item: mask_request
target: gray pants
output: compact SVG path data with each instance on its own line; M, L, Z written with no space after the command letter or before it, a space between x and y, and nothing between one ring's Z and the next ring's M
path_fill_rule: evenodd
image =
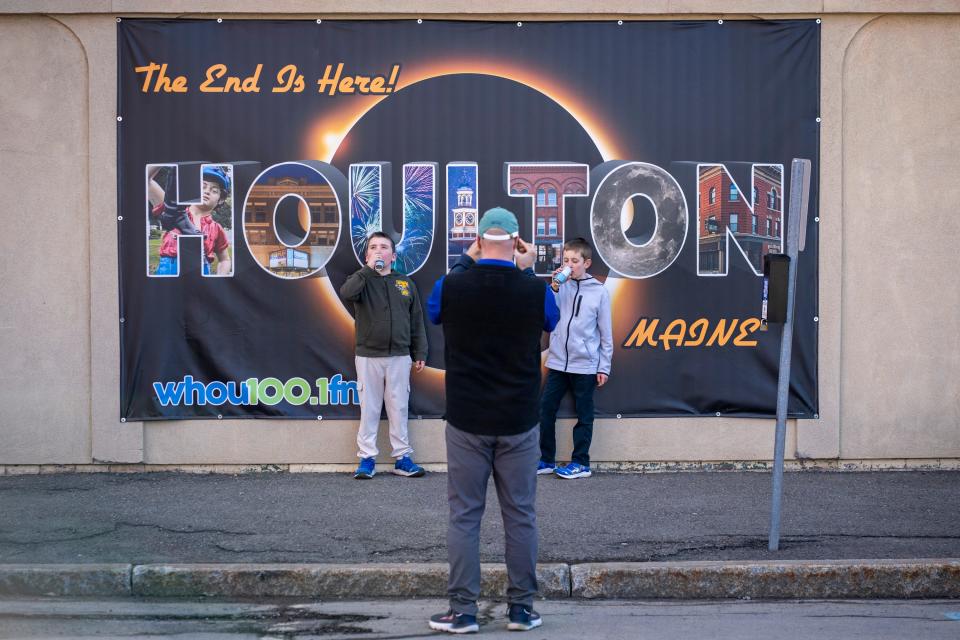
M389 432L392 449L391 456L397 458L412 454L413 450L409 443L408 426L408 404L410 388L411 360L409 356L369 357L355 356L361 408L361 415L357 438L358 457L363 458L378 456L377 437L382 407L385 403L389 424Z
M535 506L537 482L536 469L540 454L538 425L524 433L510 436L480 436L460 430L448 423L446 427L446 442L448 469L448 496L450 511L447 539L450 569L448 588L450 606L456 613L476 615L481 581L479 550L481 520L485 509L487 484L492 471L500 505L505 535L505 558L508 576L507 602L531 608L534 596L537 591L536 567L538 540Z

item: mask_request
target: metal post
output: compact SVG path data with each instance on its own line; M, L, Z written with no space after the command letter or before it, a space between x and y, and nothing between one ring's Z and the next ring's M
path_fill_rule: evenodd
M776 551L779 545L786 422L791 367L797 264L799 252L805 239L805 229L808 205L811 161L804 159L793 159L790 186L790 202L786 230L786 254L789 258L787 300L787 314L781 338L777 401L771 517L769 535L769 550Z

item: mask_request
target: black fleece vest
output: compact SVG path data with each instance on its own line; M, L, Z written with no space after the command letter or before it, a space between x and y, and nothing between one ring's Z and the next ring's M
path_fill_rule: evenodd
M446 418L455 428L482 435L511 435L525 432L537 424L541 373L540 340L544 322L545 283L512 267L477 263L466 271L446 275L442 287L441 316L445 339L446 395Z

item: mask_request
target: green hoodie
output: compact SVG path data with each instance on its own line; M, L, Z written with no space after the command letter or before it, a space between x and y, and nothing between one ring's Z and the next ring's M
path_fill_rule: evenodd
M422 309L417 289L411 278L392 272L384 277L367 265L349 277L339 289L343 299L353 303L356 326L356 355L367 357L383 357L408 355L415 361L427 360L427 342Z

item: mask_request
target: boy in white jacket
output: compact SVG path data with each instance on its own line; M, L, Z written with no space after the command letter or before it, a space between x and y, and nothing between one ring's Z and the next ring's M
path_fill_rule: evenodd
M610 296L605 286L585 271L591 266L592 248L584 238L576 238L563 245L563 267L570 267L570 277L562 284L552 282L562 317L550 337L550 345L546 365L549 374L541 396L540 431L541 458L537 470L538 475L554 473L564 479L591 477L589 454L594 418L594 390L605 383L610 375L613 346ZM569 464L557 468L555 426L557 410L568 388L573 394L578 420L573 430L574 449Z

